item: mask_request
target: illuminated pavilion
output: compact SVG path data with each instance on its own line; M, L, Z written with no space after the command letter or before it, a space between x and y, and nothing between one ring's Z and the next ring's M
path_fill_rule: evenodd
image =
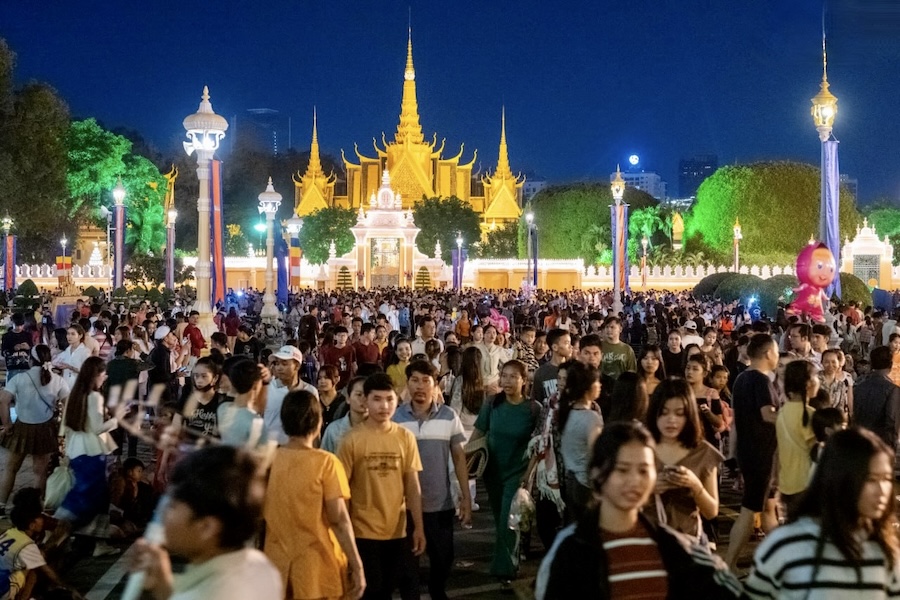
M469 162L462 163L463 145L455 156L444 157L444 140L438 147L436 133L431 141L426 141L422 131L417 102L411 35L408 41L400 117L393 141L387 141L382 132L381 148L373 138L375 157L363 156L355 143L354 150L357 162L352 162L342 153L346 174L346 195L336 195L337 177L333 174L325 174L321 163L315 114L309 162L305 174L295 176L295 214L301 218L323 208L334 206L357 209L368 205L381 186L384 172L390 172L391 187L400 195L403 209L408 209L424 197L444 197L455 196L469 203L482 218L482 231L486 232L506 222L519 219L521 215L523 176L513 174L510 166L505 128L505 108L502 114L498 163L493 172L476 179L471 172L477 156L477 149Z

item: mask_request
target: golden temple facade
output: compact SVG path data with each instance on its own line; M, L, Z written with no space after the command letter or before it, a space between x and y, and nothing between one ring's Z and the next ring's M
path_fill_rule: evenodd
M341 196L335 193L336 175L324 173L321 165L315 115L309 163L305 173L295 175L295 213L299 218L326 207L336 206L356 209L367 206L381 185L384 171L389 171L393 189L401 196L403 210L410 208L424 197L457 197L469 203L481 217L484 232L506 222L519 219L522 213L522 188L524 177L513 174L510 167L505 127L505 108L501 117L501 132L497 167L493 173L473 178L473 166L477 157L477 149L468 162L462 162L464 146L452 157L444 156L444 140L438 146L436 133L429 142L424 137L418 110L411 35L408 44L399 122L392 141L388 141L382 132L381 146L373 139L375 157L364 156L354 144L355 163L342 152L342 158L346 174L346 194Z

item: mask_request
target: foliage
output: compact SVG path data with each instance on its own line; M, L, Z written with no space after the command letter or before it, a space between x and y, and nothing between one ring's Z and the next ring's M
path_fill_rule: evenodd
M751 296L758 296L763 282L761 278L753 275L733 273L718 286L714 295L718 298L727 303L738 301L747 302Z
M226 256L245 256L247 255L250 242L244 233L241 226L237 224L227 224L225 230L225 245L224 250Z
M160 253L166 246L166 222L165 207L166 181L157 168L146 158L129 154L123 158L125 170L122 176L123 184L127 192L125 201L127 226L125 242L133 253Z
M729 272L724 273L715 273L702 278L693 289L693 294L695 298L712 297L720 284L733 274Z
M474 244L481 240L480 217L468 203L455 196L445 198L435 197L422 199L414 204L413 209L414 223L420 230L416 240L416 245L419 251L428 256L434 256L436 243L440 241L442 252L441 258L448 264L451 260L451 250L456 247L456 239L459 234L464 240L464 245L469 248L469 255L474 258L477 254Z
M651 251L657 247L670 247L672 233L671 212L659 205L650 206L630 211L628 226L629 231L628 252L632 263L638 263L643 252L642 239L645 235L648 240L648 258Z
M601 183L582 183L560 186L553 186L542 189L534 198L532 207L538 234L538 253L541 258L583 258L587 264L601 264L601 258L610 250L611 238L611 217L609 207L613 202L609 186ZM657 201L644 192L630 187L625 190L624 202L629 203L631 212L658 205ZM523 253L524 233L520 233L520 253ZM524 223L519 230L524 231Z
M38 296L39 292L38 288L35 283L32 279L27 279L17 286L16 292L17 294L26 298L33 298Z
M861 279L850 273L841 273L840 274L841 291L842 293L840 301L846 304L855 300L860 307L872 306L873 302L872 298L872 294L867 285Z
M882 238L887 235L894 251L893 258L893 264L896 265L900 264L900 209L890 204L872 205L866 213L870 226L874 227L877 235Z
M332 207L316 211L304 218L304 222L299 234L299 240L305 256L311 264L323 264L329 257L329 244L334 240L338 256L348 253L355 247L355 239L350 229L356 222L356 213L351 209Z
M14 231L18 236L18 255L21 262L45 262L56 250L61 231L73 232L67 227L66 202L68 195L65 176L66 162L66 134L69 124L68 107L53 89L41 83L30 83L19 89L14 88L15 53L0 39L0 216L10 215L14 222Z
M773 252L796 253L818 229L820 196L820 170L810 165L791 162L761 162L745 166L724 166L704 181L698 190L696 203L686 218L685 238L706 247L714 254L729 255L733 242L733 224L738 218L742 227L742 250L763 254ZM840 229L843 234L853 231L861 219L852 196L845 187L841 193L843 200L840 204Z
M100 295L100 290L92 285L82 290L82 294L91 298L94 298Z
M162 254L135 254L130 256L125 271L125 279L134 287L145 285L152 287L157 287L165 282L166 257ZM193 267L185 266L181 258L176 255L174 267L175 282L180 283L190 279L194 271Z
M518 232L518 222L512 221L504 224L496 229L488 231L485 241L481 246L480 256L483 258L515 258L519 257L517 240Z
M790 303L793 299L794 294L793 290L799 286L799 281L795 275L777 275L764 280L762 287L759 292L759 303L760 309L770 317L774 318L777 312L778 303L782 302L786 305Z
M68 158L67 171L67 182L71 201L68 207L68 217L74 217L83 206L91 215L95 214L102 204L111 204L111 191L116 184L117 178L125 172L124 156L130 152L132 144L127 139L103 129L94 118L71 122L67 137Z

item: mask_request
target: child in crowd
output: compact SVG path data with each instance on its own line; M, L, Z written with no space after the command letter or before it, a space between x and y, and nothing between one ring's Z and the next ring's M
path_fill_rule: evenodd
M152 517L154 506L154 495L152 487L142 479L145 467L143 462L137 458L132 457L125 460L119 472L113 475L110 480L111 522L120 528L126 537L131 537L142 532Z

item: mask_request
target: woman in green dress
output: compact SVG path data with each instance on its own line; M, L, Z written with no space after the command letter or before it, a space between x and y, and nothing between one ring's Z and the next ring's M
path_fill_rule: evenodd
M504 364L500 374L501 391L483 405L474 426L472 440L486 436L489 458L484 474L484 478L496 529L496 541L490 573L507 583L515 577L518 565L516 532L508 527L509 508L516 492L523 484L522 480L528 465L526 450L541 408L523 396L523 387L526 381L526 365L515 359Z

